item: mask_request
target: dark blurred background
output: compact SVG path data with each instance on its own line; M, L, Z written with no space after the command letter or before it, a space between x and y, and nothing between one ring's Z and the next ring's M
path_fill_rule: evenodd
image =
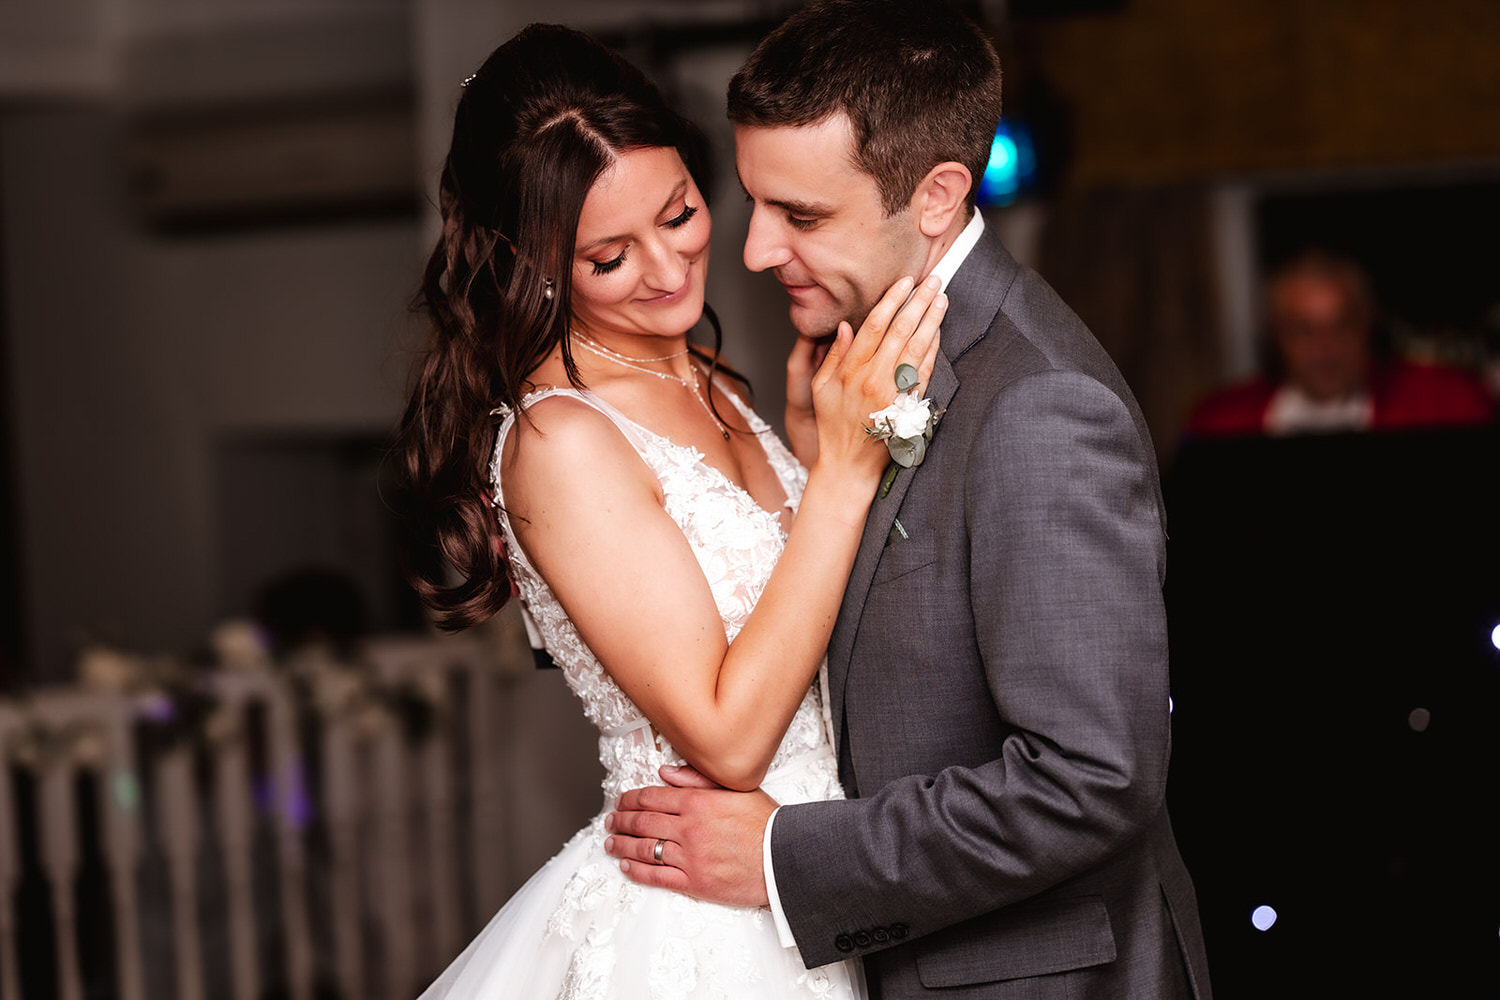
M1023 168L988 196L987 222L1081 314L1122 368L1149 419L1168 483L1177 735L1171 802L1182 846L1198 881L1220 997L1322 995L1287 985L1288 969L1309 963L1357 978L1362 993L1500 982L1500 910L1493 863L1496 676L1500 674L1496 439L1492 428L1269 441L1184 441L1189 412L1207 393L1255 373L1267 355L1259 288L1270 266L1309 243L1344 251L1365 268L1380 306L1380 345L1402 358L1457 368L1500 393L1500 4L1485 0L987 0L960 4L993 33L1006 68L1008 145L996 163ZM717 153L710 299L724 320L727 355L751 377L766 417L780 417L782 359L792 336L779 289L739 263L746 218L722 107L725 83L756 41L798 3L781 0L8 0L0 19L0 699L74 684L90 648L199 658L222 623L271 616L308 578L338 581L342 628L372 635L423 632L424 618L398 574L386 454L421 325L407 310L433 230L432 195L460 83L498 43L532 20L562 21L595 33L642 66L708 132ZM506 848L518 879L598 806L589 736L554 673L512 675L508 695L547 752L513 762L509 801L551 796ZM1259 905L1281 914L1265 931L1250 920Z

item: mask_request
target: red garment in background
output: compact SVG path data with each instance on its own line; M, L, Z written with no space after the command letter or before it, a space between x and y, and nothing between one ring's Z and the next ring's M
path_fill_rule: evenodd
M1493 404L1480 382L1463 371L1453 368L1400 361L1378 366L1372 374L1370 389L1373 403L1372 431L1443 427L1483 426L1493 417ZM1265 378L1257 378L1211 394L1194 408L1185 432L1188 437L1252 436L1265 433L1265 420L1268 407L1279 385Z

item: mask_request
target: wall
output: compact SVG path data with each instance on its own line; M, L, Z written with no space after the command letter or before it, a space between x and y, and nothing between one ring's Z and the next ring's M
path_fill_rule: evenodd
M106 109L78 106L11 110L0 122L6 304L21 563L29 670L35 680L67 677L71 650L79 640L99 636L150 649L188 650L222 614L217 563L218 529L211 466L216 439L229 432L259 429L384 433L393 423L404 373L396 348L406 330L405 303L413 284L417 227L414 218L180 238L159 238L134 227L120 199L118 118Z
M1299 170L1500 157L1500 73L1495 70L1494 39L1500 36L1500 5L1488 0L1214 0L1132 0L1115 13L1024 22L1016 33L1017 57L1043 73L1069 111L1074 132L1069 182L1080 187L1119 183L1162 183L1252 171Z

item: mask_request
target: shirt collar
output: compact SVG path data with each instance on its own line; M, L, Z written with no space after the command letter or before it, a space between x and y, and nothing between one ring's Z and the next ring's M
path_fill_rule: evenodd
M934 267L931 273L939 276L944 290L978 241L984 230L984 223L982 215L976 208L967 224L958 237Z

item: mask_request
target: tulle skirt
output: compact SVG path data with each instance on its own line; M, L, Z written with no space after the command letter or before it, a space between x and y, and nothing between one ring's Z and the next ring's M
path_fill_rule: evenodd
M513 896L460 955L424 992L420 1000L732 1000L773 1000L777 998L818 998L822 1000L859 1000L865 995L858 965L849 961L806 970L796 949L781 946L770 910L721 906L630 882L604 850L603 812L577 834ZM763 786L782 803L840 796L830 756L773 771Z

